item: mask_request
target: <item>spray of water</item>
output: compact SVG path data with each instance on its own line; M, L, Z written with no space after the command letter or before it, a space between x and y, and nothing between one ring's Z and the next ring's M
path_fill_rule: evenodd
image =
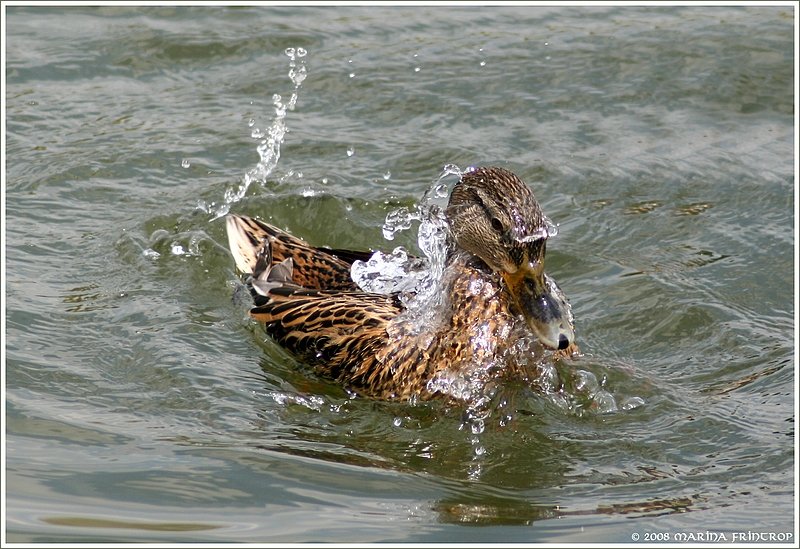
M265 131L255 126L255 120L251 119L249 123L252 138L258 140L258 145L256 149L259 155L259 161L254 167L247 171L239 184L231 188L226 189L223 202L215 213L215 219L226 215L230 210L231 205L241 200L246 194L252 183L264 184L277 165L280 158L282 144L287 132L286 118L287 114L295 109L300 88L307 76L306 61L307 51L303 48L286 48L285 53L289 59L289 70L288 75L293 84L293 89L289 98L285 103L281 95L275 93L272 98L274 109L274 117Z
M454 165L446 165L415 207L401 207L388 213L382 229L386 241L393 241L399 233L417 228L417 241L422 257L415 257L402 247L396 247L391 253L375 252L368 261L355 261L351 270L352 279L365 291L384 294L397 293L405 306L404 319L400 333L403 338L415 333L419 338L418 345L426 346L425 337L438 322L444 294L443 277L448 251L448 228L444 212L453 185L472 168L461 169ZM618 404L617 399L591 371L577 368L560 373L536 338L523 328L507 333L507 339L513 342L502 356L496 357L495 368L513 367L515 371L525 371L529 383L540 393L549 397L551 403L568 413L608 413L635 408L645 403L640 397L627 398ZM490 411L495 389L490 367L461 370L457 372L443 371L430 381L429 390L444 393L469 403L463 426L470 429L474 436L479 436ZM523 242L533 238L554 237L558 231L558 226L546 218L546 226L534 235L520 235L519 240ZM476 456L480 456L484 447L476 442ZM479 342L483 336L478 331L472 340ZM547 284L556 284L548 276Z
M447 198L452 187L463 173L456 165L446 165L423 196L422 200L412 208L403 207L392 211L387 215L382 229L384 237L389 241L394 240L397 234L417 226L417 244L424 257L415 257L401 246L394 249L391 253L375 252L368 261L355 261L351 270L351 276L363 291L384 294L397 293L406 308L407 326L423 328L430 325L439 309L442 292L440 287L448 250L448 227L444 214Z

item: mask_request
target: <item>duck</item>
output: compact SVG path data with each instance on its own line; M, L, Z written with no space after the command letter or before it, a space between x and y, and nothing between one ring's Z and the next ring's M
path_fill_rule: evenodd
M419 317L408 314L408 302L397 292L386 294L362 290L351 274L355 262L368 261L374 252L319 247L259 219L237 214L226 215L226 233L236 269L241 272L254 303L248 315L263 326L269 336L298 360L313 367L318 374L344 386L347 391L373 399L395 401L474 398L474 388L492 385L515 372L520 346L548 361L579 355L572 311L565 293L544 270L546 245L553 228L529 186L508 169L492 166L465 169L453 187L445 208L447 255L438 288L441 292L431 324L420 327Z

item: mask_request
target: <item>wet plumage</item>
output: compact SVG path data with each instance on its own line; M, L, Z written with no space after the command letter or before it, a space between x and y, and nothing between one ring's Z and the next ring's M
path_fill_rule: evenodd
M510 346L521 338L538 339L542 346L562 355L576 352L571 308L555 282L544 273L545 248L550 226L531 190L516 176L503 168L476 168L463 174L453 189L445 213L448 222L450 246L441 286L443 294L434 325L420 328L417 318L409 318L399 296L364 292L353 282L350 272L354 260L367 261L373 253L315 247L268 224L241 215L227 216L228 241L239 271L248 274L247 284L256 305L249 312L280 345L325 375L366 396L383 399L433 398L441 395L458 398L458 382L483 383L508 374Z

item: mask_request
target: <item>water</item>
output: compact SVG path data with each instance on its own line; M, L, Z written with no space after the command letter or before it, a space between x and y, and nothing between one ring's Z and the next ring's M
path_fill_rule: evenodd
M672 536L711 532L732 541L736 532L794 533L794 385L795 376L793 11L788 7L677 7L351 8L13 7L7 8L6 263L6 537L14 542L620 542L655 533ZM419 257L418 221L384 239L386 216L403 208L412 213L446 165L467 166L487 163L509 167L529 183L559 232L548 244L547 269L571 300L583 356L569 369L532 371L535 392L523 384L498 387L488 407L382 403L356 398L292 360L248 320L224 233L225 211L256 215L320 245L390 251L400 246ZM558 375L567 380L563 395L551 390Z

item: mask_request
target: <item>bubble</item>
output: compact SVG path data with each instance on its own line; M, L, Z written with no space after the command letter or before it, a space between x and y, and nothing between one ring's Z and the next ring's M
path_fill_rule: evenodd
M349 146L346 151L346 153L348 157L352 157L355 153L355 150L353 146Z
M385 180L389 180L391 177L391 173L388 169L383 175L383 179Z
M186 251L181 244L174 242L173 242L171 246L170 250L173 255L178 255L178 256L187 254L186 253Z
M184 168L189 168L191 165L190 161L187 159L183 159L181 162L181 167Z

